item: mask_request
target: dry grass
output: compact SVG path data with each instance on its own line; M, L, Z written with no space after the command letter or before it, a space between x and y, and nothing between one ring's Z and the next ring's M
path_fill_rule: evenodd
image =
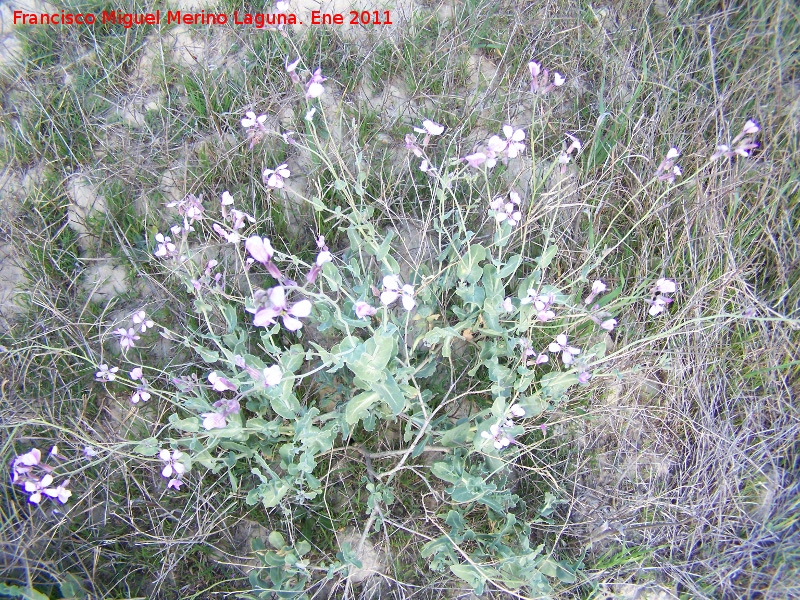
M447 124L460 156L501 123L529 124L538 168L497 177L496 186L526 186L531 196L525 240L515 250L534 257L548 231L561 250L551 272L560 283L572 282L586 265L597 265L593 274L630 291L661 273L677 279L681 289L668 319L654 324L641 303L627 306L604 374L549 416L544 439L534 424L516 491L537 508L546 489L564 498L551 524L534 525L536 538L575 558L586 550L581 586L560 592L578 597L633 596L625 583L685 598L788 598L800 595L798 353L800 243L798 239L798 149L800 16L792 2L749 2L725 10L716 4L628 2L600 5L490 3L477 1L420 9L417 18L397 35L353 40L332 31L290 38L294 51L322 65L345 108L330 106L331 133L341 132L343 161L357 148L374 162L371 194L382 227L427 229L435 212L428 193L400 148L403 128L425 116ZM0 339L2 462L34 445L45 448L54 443L77 456L87 443L101 449L98 459L69 462L76 494L64 510L32 510L8 483L0 487L1 578L49 592L70 574L96 597L206 598L248 588L241 568L249 553L239 527L281 528L297 539L310 536L317 557L333 560L336 530L361 524L364 500L354 499L364 467L343 454L331 455L326 504L292 514L252 512L224 478L206 476L178 498L162 493L156 468L133 454L131 440L158 434L170 409L165 401L135 412L93 381L94 366L114 351L102 345L101 332L144 300L178 329L190 300L149 264L147 241L161 224L160 206L172 193L236 191L254 214L270 215L269 232L274 238L311 240L307 222L264 200L237 124L244 109L268 110L277 124L303 116L284 114L291 90L276 73L291 46L282 38L235 30L231 36L198 31L193 38L216 66L188 63L174 36L87 34L58 30L48 38L39 31L25 31L26 63L0 77L1 112L8 117L0 141L7 168L20 175L37 170L46 174L24 189L4 189L7 203L22 197L22 207L2 228L2 239L21 251L27 275L23 298L26 311ZM459 592L450 578L430 573L417 551L427 537L439 536L424 502L402 502L375 541L390 564L378 597L435 598ZM695 173L717 141L731 139L749 116L760 121L762 146L752 160L721 163L683 180L668 194L642 185L671 144L681 148L684 174ZM78 171L92 173L109 200L107 214L88 223L93 247L83 249L67 224L67 181ZM108 258L128 271L129 292L110 302L90 303L79 281L86 267ZM531 107L525 64L532 56L569 75L563 102ZM587 145L576 172L560 182L541 181L542 163L559 150L564 131L575 132ZM265 161L295 160L311 185L325 170L307 156L284 155L267 145ZM188 356L168 350L157 360L172 377L193 372ZM344 593L341 582L314 588L317 597ZM133 106L143 113L131 123L119 118L119 110ZM411 257L428 243L403 235ZM75 78L65 91L51 83L66 72ZM416 475L400 485L414 491L423 485ZM392 431L383 431L385 448L392 448ZM155 99L158 109L144 110L145 99Z

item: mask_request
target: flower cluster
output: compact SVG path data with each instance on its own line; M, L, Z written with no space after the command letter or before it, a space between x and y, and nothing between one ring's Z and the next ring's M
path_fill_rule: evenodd
M300 318L308 317L311 312L312 305L309 300L303 299L291 306L287 303L285 287L279 285L267 290L257 290L254 295L254 307L246 310L254 314L254 326L264 327L274 324L278 318L282 317L283 325L290 331L296 331L303 327Z
M508 436L507 431L514 427L513 418L521 418L525 416L525 410L518 404L514 404L508 409L508 413L502 424L496 422L490 426L489 431L481 431L481 437L487 440L492 440L495 449L500 450L509 446L513 439Z
M555 88L563 86L566 80L559 72L553 72L553 82L549 81L550 72L546 69L542 69L541 64L533 60L528 63L531 79L530 91L534 93L538 93L543 95L549 92Z
M682 171L680 167L675 164L675 160L681 155L677 148L671 147L657 169L656 174L659 180L674 183L676 177L682 175Z
M129 375L131 380L135 382L140 382L139 384L133 393L130 400L132 404L137 404L140 402L145 402L150 399L151 395L147 388L148 384L143 375L143 371L141 367L136 367L130 371Z
M580 354L581 350L575 347L568 345L568 338L566 333L562 333L557 336L554 342L550 343L548 350L553 353L562 352L562 361L565 365L569 365L573 363L576 356Z
M149 328L154 327L154 322L148 318L145 310L140 310L133 315L131 319L133 327L116 329L113 333L119 337L120 346L124 354L131 348L135 347L135 342L141 339L137 333L137 329L143 333Z
M395 302L400 297L402 304L406 311L411 311L416 305L416 301L414 297L414 288L409 284L402 285L398 276L394 275L387 275L383 277L383 290L380 294L380 301L385 306L389 306Z
M726 158L731 159L736 156L749 157L754 149L759 147L759 143L755 141L752 136L760 131L758 123L752 120L748 120L745 124L741 132L731 141L730 145L722 144L718 145L715 153L711 156L711 160L716 160L723 156Z
M317 247L320 251L317 256L314 264L309 272L306 276L307 281L313 284L321 271L323 265L332 261L333 257L326 244L323 236L319 236L316 241Z
M525 151L526 147L523 141L525 138L525 131L521 129L515 129L510 125L503 125L504 140L497 135L491 136L484 146L482 146L474 153L463 158L470 167L477 168L485 164L487 168L493 168L499 159L506 163L508 159L515 158Z
M268 133L267 127L263 124L267 121L267 114L262 114L257 116L253 111L247 111L245 118L241 119L241 124L246 130L247 135L250 142L249 146L251 150L257 143L261 142Z
M66 480L55 487L51 487L54 481L52 473L53 467L43 462L40 449L35 448L26 453L18 456L11 463L11 472L12 484L20 485L29 495L28 501L33 504L39 504L43 498L43 495L56 499L62 504L66 503L73 493L68 488L70 480ZM55 445L50 452L50 456L58 456L58 449Z
M167 449L162 449L159 453L159 457L165 464L161 472L162 476L170 480L166 487L179 490L183 482L182 477L186 471L186 467L182 461L184 453L176 450L171 452Z
M219 428L225 428L227 425L227 417L240 412L240 405L238 399L222 399L213 403L213 407L219 409L215 412L202 413L203 421L203 427L207 430Z
M540 294L533 287L527 290L527 295L520 301L522 305L532 304L536 315L536 319L541 322L547 322L555 318L555 314L551 307L555 301L555 295L552 293L546 293Z
M648 312L651 316L656 316L664 312L673 301L673 299L670 295L676 292L676 283L672 280L661 278L657 280L652 291L652 298L647 302L651 305Z
M498 197L491 201L489 205L493 212L496 221L499 224L506 222L513 228L517 226L521 220L522 216L520 209L521 200L519 194L513 190L509 192L509 200L507 203L503 197Z

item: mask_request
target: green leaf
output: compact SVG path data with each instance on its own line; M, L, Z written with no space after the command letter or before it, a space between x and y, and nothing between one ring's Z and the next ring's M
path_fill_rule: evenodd
M378 393L381 400L388 404L394 416L396 416L403 412L405 405L405 396L392 375L390 373L383 381L371 382L371 386L372 390Z
M192 433L200 431L200 419L197 417L190 417L185 419L181 419L175 414L171 414L168 420L175 429Z
M24 588L16 586L10 586L0 583L0 594L6 595L12 598L20 598L26 600L49 600L48 596L29 587Z
M194 350L198 353L203 360L208 363L214 363L218 361L220 356L218 351L213 350L209 350L201 346L197 345L193 345Z
M500 278L506 278L515 273L520 264L522 259L521 255L517 254L512 256L508 259L506 263L500 270L498 274Z
M287 420L294 420L301 408L299 401L292 391L291 382L285 382L291 385L281 385L279 394L275 394L270 397L270 406L275 413Z
M554 372L546 373L540 380L541 389L545 396L554 399L559 399L570 386L578 383L578 376L574 373Z
M159 451L159 441L156 437L151 437L141 441L134 449L134 453L140 454L144 456L155 456Z
M550 245L543 251L542 255L535 259L539 266L543 269L547 267L551 262L555 256L558 250L557 245Z
M347 360L348 366L356 376L365 381L372 381L381 376L395 352L395 337L377 332L374 336L355 349L351 356Z
M276 531L272 531L268 537L268 542L277 550L281 550L285 547L286 543L284 537L280 532Z
M431 471L434 475L443 480L455 484L461 480L460 476L448 462L439 461L434 463L431 468Z
M476 283L480 279L482 272L482 268L480 264L486 257L486 251L484 247L479 244L475 244L470 246L467 252L462 258L457 267L457 274L460 279L472 284Z
M373 391L369 392L363 392L349 400L345 409L345 420L350 425L355 425L358 421L366 416L371 406L376 402L380 400L379 394Z
M237 325L237 315L235 307L228 304L221 304L219 307L225 319L227 327L227 333L232 333Z

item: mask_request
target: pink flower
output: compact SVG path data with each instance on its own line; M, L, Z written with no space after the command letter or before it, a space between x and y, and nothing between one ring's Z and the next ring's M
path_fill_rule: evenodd
M522 338L520 338L519 343L523 350L523 355L526 359L530 357L537 357L532 361L526 361L526 365L540 365L549 362L549 355L543 352L538 353L533 347L529 340Z
M107 364L102 364L98 366L98 370L95 375L95 379L98 381L108 382L116 380L116 374L120 368L116 367L109 368Z
M388 306L400 298L405 310L410 311L416 306L416 301L414 298L414 287L408 284L401 286L399 277L394 275L388 275L383 277L383 291L380 295L380 300L383 305Z
M167 488L171 488L176 490L179 491L181 486L183 482L178 476L177 478L173 478L168 482L167 487Z
M39 504L42 499L42 492L52 484L54 478L49 474L45 474L40 481L33 479L27 480L24 484L25 491L30 494L28 501L34 504Z
M279 365L273 365L264 369L262 373L266 387L270 387L278 385L282 380L283 374Z
M481 437L488 440L493 440L494 449L500 450L510 445L511 441L499 424L492 424L488 432L483 430L481 433Z
M266 326L274 324L278 317L282 317L284 326L291 331L302 329L302 322L298 319L310 316L312 306L310 300L302 300L289 307L285 297L285 289L281 286L277 286L265 291L261 290L254 295L254 299L258 307L249 311L254 313L254 326Z
M170 478L175 474L178 478L186 472L186 466L180 461L184 455L182 452L176 450L171 453L168 449L162 449L159 453L159 458L166 463L161 472L163 477Z
M214 390L219 392L230 391L236 391L239 387L237 385L226 378L219 375L216 371L212 371L208 376L208 380Z
M615 318L611 318L603 321L599 324L600 328L610 332L617 326L618 322Z
M359 319L363 319L375 315L377 311L377 309L366 302L362 301L357 301L354 306L356 315Z
M415 127L414 132L425 134L422 144L423 148L427 146L432 136L440 135L445 130L444 126L436 123L431 120L427 119L422 122L422 128Z
M131 397L131 403L136 404L140 402L145 402L151 398L151 394L144 389L146 388L139 386L134 392Z
M670 183L674 183L676 177L682 175L682 171L679 166L675 165L675 161L680 155L679 151L673 146L668 152L660 164L656 172L656 176L662 181L667 181Z
M525 150L525 145L522 141L525 137L525 132L521 129L515 130L511 125L503 125L503 132L506 138L504 141L498 136L492 136L487 143L488 147L497 154L504 154L509 158L516 158L519 154Z
M321 83L327 79L321 75L321 69L317 68L313 73L307 84L307 86L305 95L307 99L312 99L321 96L324 92L324 88Z
M562 360L565 365L568 365L574 362L574 356L577 356L581 352L579 348L572 347L568 345L568 339L566 333L562 333L556 337L556 341L551 343L548 348L550 352L562 352Z
M41 451L35 448L28 452L17 457L13 460L11 466L12 484L18 481L29 474L35 466L39 465L41 461Z
M228 192L230 191L225 191L221 196L220 202L222 207L229 206L234 204L234 200L233 196Z
M170 237L167 237L160 233L159 233L154 237L158 243L157 249L154 254L157 257L162 258L174 255L177 251L177 249Z
M258 116L252 111L246 111L246 117L241 120L241 125L245 128L252 128L261 125L262 127L267 118L267 114L262 114Z
M265 265L270 262L274 254L274 250L268 238L262 238L258 236L250 236L245 243L245 247L248 253L257 261Z
M593 281L591 292L585 299L584 302L587 305L592 303L596 297L598 295L606 291L607 287L605 283L600 280Z
M288 57L287 55L285 67L287 73L289 73L290 77L294 83L299 83L300 79L296 72L296 69L301 60L299 56L294 62L288 63Z
M514 311L514 307L512 299L509 297L507 297L503 300L502 305L502 310L507 313L513 312Z
M44 489L44 493L50 497L55 498L62 504L65 504L71 496L72 492L66 488L70 482L69 478L55 488Z
M670 294L675 293L676 289L676 285L675 281L669 279L661 278L656 281L655 287L655 291L661 294Z
M481 165L486 164L487 168L493 168L497 163L495 151L489 151L487 152L479 152L466 156L463 160L467 162L470 167L479 168Z
M286 163L285 163L278 166L275 170L269 169L264 169L262 176L264 183L269 187L279 189L284 187L284 179L290 177L290 172Z
M147 314L144 310L140 310L132 316L132 321L135 326L140 326L140 330L142 333L146 332L148 328L154 327L154 322L147 318Z
M530 91L534 93L539 93L543 95L549 92L555 87L563 86L566 80L565 77L558 72L553 72L553 82L549 84L549 70L541 68L541 64L533 60L528 63L531 79Z
M224 415L218 412L211 412L209 413L204 413L201 415L204 419L202 424L204 429L208 430L220 428L224 428L228 425L226 419Z
M527 291L527 296L521 300L521 304L532 304L536 313L536 318L541 322L547 322L555 318L555 313L551 310L551 306L555 301L555 297L552 293L539 294L535 289L531 288Z
M502 197L496 198L490 202L490 207L494 212L495 219L499 223L505 221L513 228L517 226L521 220L522 216L519 208L521 201L520 197L514 190L508 193L510 201L506 203Z
M121 328L113 332L120 337L120 346L123 352L126 353L128 349L135 347L135 342L139 340L140 336L136 335L135 330L132 328L127 329Z

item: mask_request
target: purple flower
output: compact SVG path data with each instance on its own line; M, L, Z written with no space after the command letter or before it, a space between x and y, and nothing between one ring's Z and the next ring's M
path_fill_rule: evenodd
M98 366L98 370L95 375L95 379L98 381L108 382L112 381L116 379L116 374L120 368L116 367L109 368L107 364L102 364Z
M586 298L583 302L587 305L592 303L598 294L604 293L607 289L606 284L600 280L593 281L591 292Z
M367 317L370 317L376 314L377 309L366 302L362 301L357 301L354 306L356 315L359 319L363 319Z
M400 298L405 310L410 311L416 306L416 301L414 298L414 287L408 284L401 286L399 277L395 275L388 275L383 277L383 291L380 295L380 300L383 305L388 306Z
M44 493L48 496L57 499L61 504L65 504L71 496L72 492L67 488L70 482L69 478L55 488L44 489Z
M677 148L671 147L665 157L659 165L656 172L656 176L662 181L667 181L670 183L674 183L675 178L682 175L682 171L679 166L675 165L675 160L681 155Z
M327 79L321 75L321 69L317 68L313 73L307 84L305 95L307 99L312 99L321 96L324 92L324 88L321 83Z
M171 453L168 449L162 449L159 453L160 459L166 463L161 472L162 476L166 478L171 478L173 474L179 477L186 472L186 466L181 462L181 458L185 455L181 452L176 450Z
M214 390L219 392L230 391L235 391L239 388L237 385L226 378L218 375L216 371L212 371L208 376L208 380Z
M258 307L249 311L254 313L254 325L264 327L275 323L278 317L282 317L284 326L291 331L296 331L302 328L302 322L298 319L310 316L312 306L310 300L304 299L289 307L285 297L285 289L281 286L277 286L265 291L261 290L254 295L254 299Z
M132 328L127 329L121 328L113 332L120 337L120 346L123 352L126 353L128 349L135 347L135 342L139 340L140 336L136 335L135 330Z
M272 365L272 366L264 368L262 373L265 385L268 387L276 386L282 381L283 375L281 368L277 365Z
M286 163L280 165L273 170L269 169L264 169L262 176L264 183L269 187L279 189L284 187L284 180L290 176L290 172Z
M12 461L11 468L12 484L16 483L21 479L27 476L33 469L33 468L41 463L41 451L35 448L28 452L17 457Z
M154 237L158 243L158 247L154 254L156 257L163 258L177 254L177 249L171 238L159 233Z
M580 349L568 345L568 339L566 333L562 333L557 336L555 341L550 344L548 348L550 352L562 352L562 360L565 365L568 365L574 362L574 357L581 353Z
M258 236L250 236L245 243L245 248L254 259L259 262L266 265L270 262L274 254L274 250L268 238L262 238Z
M171 488L179 491L181 486L184 482L179 478L181 477L171 478L167 485L167 488Z
M140 310L132 316L132 321L135 326L139 326L142 333L146 332L148 328L154 327L154 321L148 319L146 312L144 310Z
M502 427L498 424L492 424L488 432L483 430L481 433L481 437L488 440L492 440L495 449L500 450L510 445L511 440L505 433Z
M516 130L510 125L503 125L503 132L506 138L504 141L498 136L493 136L487 141L488 148L498 154L504 154L509 158L516 158L519 154L525 150L525 145L522 141L525 137L525 132L521 129Z
M145 402L151 398L151 395L142 385L135 390L130 399L131 403L136 404L140 402Z
M533 304L537 319L541 322L547 322L555 318L555 313L550 308L555 300L555 296L551 293L540 294L534 289L530 287L525 298L521 299L521 304Z
M54 478L49 474L45 474L41 480L30 479L24 482L24 487L25 491L30 494L28 501L34 504L39 504L42 499L42 492L52 484Z
M219 428L223 428L227 426L227 422L225 417L222 413L216 412L212 412L208 413L204 413L201 415L204 419L202 424L205 430L209 430Z

